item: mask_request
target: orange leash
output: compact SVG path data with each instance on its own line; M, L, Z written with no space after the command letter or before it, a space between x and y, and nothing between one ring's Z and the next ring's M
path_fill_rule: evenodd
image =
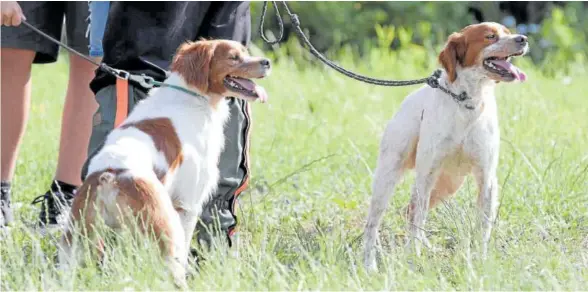
M117 128L126 118L128 114L128 105L129 107L128 100L129 94L128 92L129 88L128 79L117 78L116 83L116 112L115 116L114 127Z

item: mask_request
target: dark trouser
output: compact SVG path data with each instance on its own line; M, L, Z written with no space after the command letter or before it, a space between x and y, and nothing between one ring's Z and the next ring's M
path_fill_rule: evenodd
M249 121L249 105L243 100L231 98L228 100L230 111L230 118L225 127L225 148L221 155L219 165L220 177L217 191L203 209L201 217L201 222L196 228L198 240L210 245L212 238L212 234L217 234L218 228L225 234L230 245L230 235L234 229L237 219L233 208L236 198L245 186L249 174L248 167L248 141ZM102 147L106 137L114 127L116 108L116 86L112 85L103 88L96 95L96 99L99 104L98 110L94 116L92 135L90 141L88 158L82 170L82 180L86 177L89 161ZM147 97L144 92L129 84L128 105L129 113L137 102Z

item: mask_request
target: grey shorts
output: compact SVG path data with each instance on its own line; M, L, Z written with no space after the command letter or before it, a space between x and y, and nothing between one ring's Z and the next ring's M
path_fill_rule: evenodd
M28 23L55 38L61 41L63 22L65 16L66 32L66 43L74 49L88 56L89 46L89 41L86 35L88 27L89 8L88 1L74 1L70 2L62 1L18 1L21 7ZM1 31L1 48L9 48L31 50L36 52L35 58L33 62L39 64L56 62L58 55L59 47L55 44L23 25L16 27L8 27L2 26Z

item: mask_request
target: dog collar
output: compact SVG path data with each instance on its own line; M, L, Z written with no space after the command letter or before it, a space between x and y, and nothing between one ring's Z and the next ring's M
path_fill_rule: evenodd
M130 80L134 81L138 83L143 87L147 89L153 88L153 86L173 88L174 89L188 94L200 98L205 98L200 94L181 86L175 85L157 81L152 77L148 76L144 74L138 75L131 74L124 72L127 74L126 78Z
M430 77L426 78L426 83L432 88L440 89L442 91L446 94L452 97L456 103L460 104L469 99L471 99L465 91L459 94L455 94L446 87L442 86L440 82L440 78L442 73L442 69L437 69ZM464 107L467 109L472 110L476 108L472 106L465 104Z
M157 81L153 81L153 84L160 87L166 87L175 89L196 97L202 98L203 96L200 94L196 92L183 87L177 85L169 84Z

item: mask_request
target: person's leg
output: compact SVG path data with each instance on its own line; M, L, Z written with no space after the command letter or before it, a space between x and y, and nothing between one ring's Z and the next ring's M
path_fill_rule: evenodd
M220 177L217 190L213 197L204 207L201 216L201 220L197 226L197 238L199 243L204 243L206 247L210 247L213 235L220 235L227 239L230 247L233 244L230 238L237 224L237 217L234 209L238 195L247 187L249 176L249 142L250 116L249 105L244 101L239 99L232 98L228 99L230 111L230 118L225 128L225 134L226 144L224 150L221 154L219 163ZM194 250L193 255L197 256Z
M96 66L77 56L70 54L70 75L63 114L59 156L56 174L56 180L76 186L81 184L80 175L83 165L87 157L87 150L92 130L92 118L97 108L97 104L89 87L90 82L95 74ZM96 62L100 62L103 55L102 42L110 5L110 1L89 1L89 26L86 34L89 38L88 53ZM79 28L74 28L75 32L72 41L81 46L86 42L81 39ZM81 7L76 4L73 11L84 9L85 5ZM75 18L70 21L75 22Z
M94 71L97 67L78 56L70 55L69 78L62 118L61 134L57 167L55 178L58 181L77 186L81 185L80 174L82 166L86 159L87 155L86 151L90 137L92 125L92 117L97 107L93 94L89 87L89 83L94 76Z
M244 100L229 98L230 118L225 128L225 148L221 155L219 163L220 176L217 191L203 209L200 223L197 227L197 237L199 242L204 242L210 245L213 235L217 233L219 226L221 236L227 239L229 246L233 245L231 238L237 224L237 218L234 208L239 194L247 188L249 177L249 157L248 153L249 141L250 118L249 105ZM230 39L240 42L245 46L249 45L251 34L251 21L249 3L244 1L236 1L234 2L213 2L213 8L216 13L216 23L205 25L200 33L202 37L221 39ZM236 15L236 17L227 17L230 15Z
M98 122L92 126L88 147L86 148L87 154L87 158L82 167L81 174L81 180L85 178L89 161L98 149L107 134L111 130L110 121L114 127L114 117L115 109L110 101L115 100L114 91L111 90L115 87L109 87L109 89L103 90L97 93L94 99L99 102L99 109L93 113L93 120ZM89 56L100 62L104 56L104 52L102 43L106 28L110 6L110 1L89 1L90 21L88 33L89 35ZM103 118L103 112L106 112L106 119ZM108 117L112 114L112 122ZM114 110L111 113L110 109Z
M29 111L31 95L31 67L35 55L35 51L27 50L6 48L2 48L0 54L2 55L1 62L1 114L0 121L2 137L1 138L1 157L0 168L1 174L0 223L0 227L12 222L14 220L10 206L10 183L13 178L19 146L25 129Z
M1 72L2 76L1 81L1 131L2 135L1 144L1 181L11 181L13 176L18 152L18 148L26 126L30 104L31 80L31 66L35 55L35 51L6 48L1 49Z
M27 27L21 25L17 27L6 27L2 26L0 35L1 39L1 71L2 75L1 82L1 149L0 174L2 182L0 204L4 222L0 222L0 226L11 221L12 217L10 206L10 182L14 174L19 145L26 125L30 103L31 79L31 63L48 63L55 62L57 58L58 47L32 30ZM59 15L61 4L42 1L19 2L28 23L59 39L60 26L55 20Z
M110 7L110 1L90 1L89 6L90 11L89 38L89 56L95 58L102 58L104 54L103 49L102 42L104 35Z
M89 88L89 84L94 75L95 65L76 55L70 54L70 66L69 77L62 120L58 161L55 177L48 191L44 194L35 199L34 203L42 203L39 219L40 227L54 227L59 226L65 222L67 211L72 201L77 187L81 184L80 175L81 169L86 157L86 148L88 144L92 120L92 114L96 108L96 104L93 100L93 95ZM88 2L64 2L60 12L65 17L67 44L75 50L85 55L89 53L89 41L86 35L88 24L89 9ZM58 29L61 33L61 23Z

